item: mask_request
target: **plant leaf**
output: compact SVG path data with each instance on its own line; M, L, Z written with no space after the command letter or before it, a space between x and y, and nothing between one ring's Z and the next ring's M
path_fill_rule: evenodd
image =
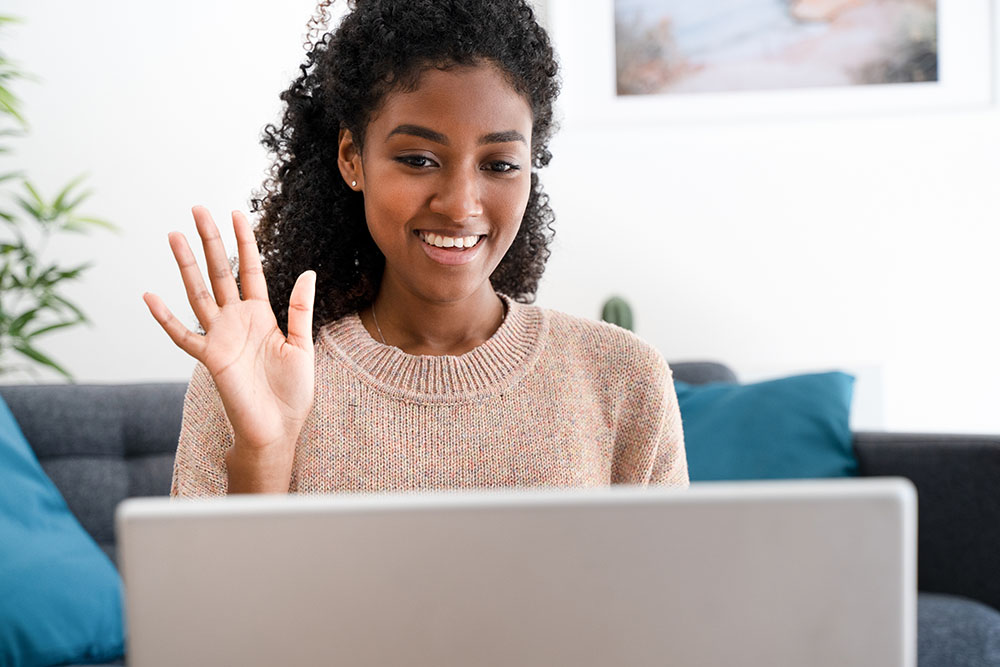
M25 335L26 338L34 338L58 329L81 324L86 321L79 318L62 322L43 327Z
M0 111L14 117L22 127L27 127L27 121L20 112L20 100L5 87L0 86Z
M69 372L57 363L25 342L23 341L18 343L14 343L13 348L22 354L32 359L37 362L49 367L53 369L72 381L73 377Z
M88 262L69 269L57 271L55 282L60 282L63 280L73 279L78 278L81 273L93 266L93 262Z
M103 228L110 231L116 232L120 232L120 229L112 222L102 219L91 217L78 217L74 216L71 220L71 222L78 223L83 223L87 225L91 225Z
M44 218L42 210L19 196L14 196L15 200L19 203L21 207L29 213L37 220L44 221Z
M90 198L94 193L94 189L87 189L77 195L77 196L67 203L61 203L58 212L62 214L72 215L74 210L85 200Z
M61 304L79 317L83 321L88 321L87 317L79 307L60 296L55 294L50 294L51 299Z
M23 313L11 322L8 331L9 335L14 336L21 336L21 331L25 325L35 318L40 308L34 308Z
M26 180L22 181L24 188L32 195L39 207L45 208L45 202L35 187L29 182L29 181Z
M62 190L57 196L52 205L55 210L60 211L72 209L76 204L70 205L63 208L63 204L66 198L74 188L78 186L87 176L87 174L82 174L74 179L62 189ZM87 191L76 200L77 203L92 193L92 191Z
M53 264L46 267L39 273L37 273L34 280L35 284L46 288L50 287L58 281L57 277L59 269L57 265ZM30 269L34 267L26 267Z

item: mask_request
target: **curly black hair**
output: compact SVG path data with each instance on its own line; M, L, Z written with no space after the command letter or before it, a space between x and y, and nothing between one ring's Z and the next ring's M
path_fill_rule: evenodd
M425 69L490 63L498 67L529 103L533 114L531 191L521 225L513 244L490 278L495 289L523 303L533 301L549 252L554 216L536 173L552 159L547 145L554 129L552 105L559 91L558 69L548 37L526 0L356 0L337 29L307 42L308 53L298 77L280 97L286 104L280 126L266 125L261 141L275 159L268 178L251 200L252 211L262 213L256 231L271 302L281 330L287 331L288 300L295 280L305 269L317 272L314 330L374 301L386 261L369 234L364 213L363 195L346 186L338 169L338 136L341 128L349 129L360 148L367 124L389 91L413 89ZM321 1L317 16L323 17L330 0Z

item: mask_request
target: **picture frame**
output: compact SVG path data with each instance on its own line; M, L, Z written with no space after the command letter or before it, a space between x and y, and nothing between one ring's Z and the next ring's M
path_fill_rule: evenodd
M620 96L616 93L615 32L615 0L547 0L546 15L562 68L563 84L562 106L569 124L650 123L788 118L986 108L995 101L997 71L994 35L998 21L992 0L938 0L938 81L922 83L880 84L731 92L676 93Z

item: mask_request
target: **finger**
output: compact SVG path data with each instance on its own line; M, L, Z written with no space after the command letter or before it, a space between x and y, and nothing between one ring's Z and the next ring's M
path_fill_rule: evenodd
M176 318L157 295L145 292L143 299L154 318L160 325L175 344L186 353L200 361L205 345L204 337L195 334L189 330Z
M168 233L168 240L175 259L179 268L189 302L196 317L203 327L207 330L210 322L214 319L218 312L218 305L205 284L194 255L184 235L178 232Z
M238 301L239 294L226 251L217 227L207 209L201 206L195 206L192 210L198 232L202 242L206 260L206 267L216 302L219 306Z
M244 215L238 211L233 211L233 218L234 231L236 236L239 258L239 265L240 285L244 299L257 299L268 301L267 287L263 272L258 248L252 228Z
M288 314L288 333L287 342L303 350L311 350L313 345L312 340L312 325L316 278L315 271L310 270L301 274L297 279L290 296Z

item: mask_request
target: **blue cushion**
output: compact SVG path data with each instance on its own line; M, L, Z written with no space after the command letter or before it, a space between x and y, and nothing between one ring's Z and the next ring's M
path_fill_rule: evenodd
M75 519L58 490L45 474L5 403L0 398L0 665L23 666L107 662L123 655L122 583L114 565Z
M857 474L858 464L853 449L849 419L854 377L841 371L789 377L752 384L713 383L698 385L675 382L683 425L691 481L844 477Z

